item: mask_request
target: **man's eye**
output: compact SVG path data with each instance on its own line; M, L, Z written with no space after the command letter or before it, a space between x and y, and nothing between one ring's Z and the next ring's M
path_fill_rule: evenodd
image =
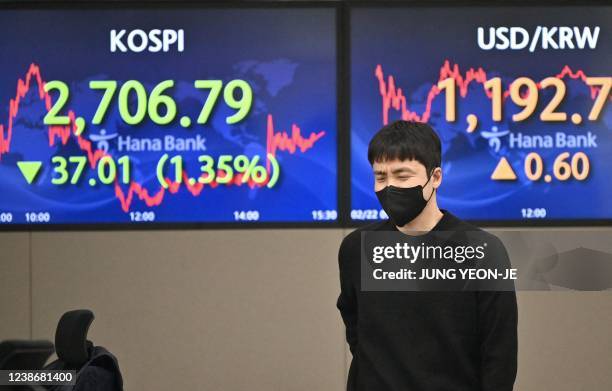
M386 180L386 178L384 177L377 177L376 180L378 182L382 182Z

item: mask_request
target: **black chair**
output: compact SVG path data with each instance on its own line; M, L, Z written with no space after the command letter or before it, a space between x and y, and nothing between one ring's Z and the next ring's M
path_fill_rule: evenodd
M55 350L52 342L45 340L8 340L0 342L0 370L40 370ZM0 386L0 390L5 391L35 391L45 390L40 386Z

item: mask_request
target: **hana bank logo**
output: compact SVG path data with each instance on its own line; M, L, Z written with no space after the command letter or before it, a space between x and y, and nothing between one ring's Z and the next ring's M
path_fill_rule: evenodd
M481 132L481 136L486 139L489 143L489 147L493 148L496 153L499 152L501 145L501 138L509 135L510 131L508 130L499 130L497 126L492 126L491 131L485 131Z
M101 129L98 134L91 134L89 138L92 142L96 143L96 148L103 151L104 153L108 152L110 146L109 141L117 137L119 135L116 133L107 134L106 129Z

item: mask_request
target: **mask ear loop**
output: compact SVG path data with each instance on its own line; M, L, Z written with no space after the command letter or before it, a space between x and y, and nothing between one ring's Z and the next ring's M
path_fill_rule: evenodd
M424 185L422 186L424 187L426 186L433 175L433 171L436 169L432 170L430 175L428 179ZM429 201L433 195L433 194L436 189L432 187L432 191L429 198L428 197L427 202L429 202Z

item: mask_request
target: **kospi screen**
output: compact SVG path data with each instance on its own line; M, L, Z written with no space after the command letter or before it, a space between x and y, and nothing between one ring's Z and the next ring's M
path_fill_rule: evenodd
M368 142L377 130L395 120L402 119L429 122L441 137L443 179L438 194L438 204L463 218L480 221L612 220L612 110L610 106L612 77L612 7L496 7L392 7L384 8L358 7L351 10L351 171L352 195L351 216L354 221L385 218L373 191L374 179L367 157Z
M5 224L191 223L336 221L337 217L336 141L336 32L334 8L169 8L157 9L15 9L0 11L0 179L0 223Z

